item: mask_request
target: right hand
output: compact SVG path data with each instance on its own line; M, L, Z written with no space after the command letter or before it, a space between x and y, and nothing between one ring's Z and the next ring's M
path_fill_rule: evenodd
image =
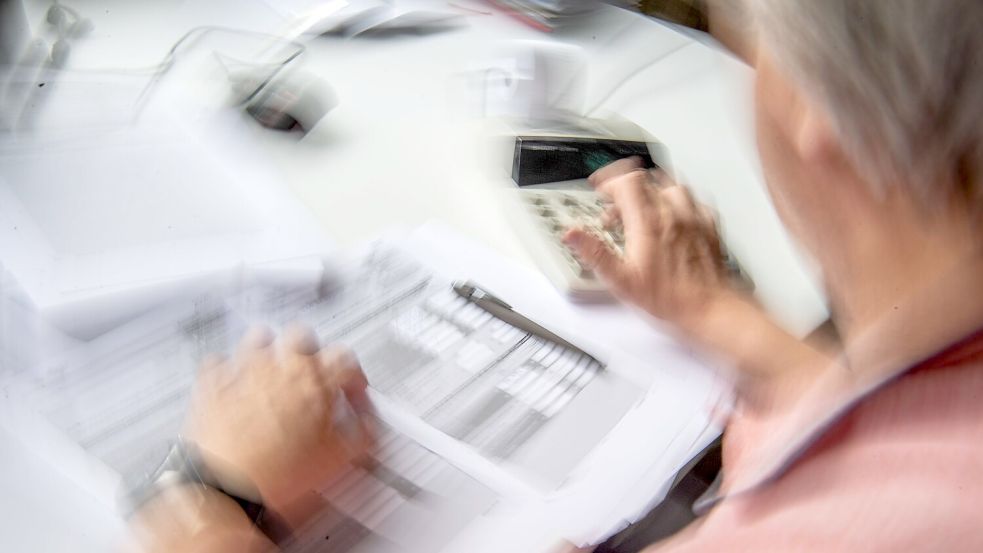
M687 189L675 183L664 172L654 175L642 168L638 158L629 158L612 163L591 175L590 182L600 194L614 203L605 215L607 221L620 220L624 227L625 245L624 256L613 250L601 239L587 230L575 227L566 233L564 241L582 262L597 273L614 295L638 305L655 316L689 330L716 299L735 292L727 275L714 219L708 210L695 202Z
M304 327L292 327L277 339L268 329L252 329L241 343L233 360L215 359L202 366L188 422L188 434L197 444L211 470L217 474L223 486L243 497L258 494L266 505L281 513L302 496L308 496L338 476L368 450L373 436L371 423L366 416L370 410L366 389L367 382L354 355L344 348L322 350L314 333Z

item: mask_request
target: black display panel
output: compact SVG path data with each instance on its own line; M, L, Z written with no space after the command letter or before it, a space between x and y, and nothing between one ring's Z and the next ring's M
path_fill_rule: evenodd
M637 156L641 158L645 167L650 169L658 166L651 157L647 142L607 139L561 137L526 137L520 136L516 138L512 170L512 179L521 187L585 178L598 169L614 161L628 157Z

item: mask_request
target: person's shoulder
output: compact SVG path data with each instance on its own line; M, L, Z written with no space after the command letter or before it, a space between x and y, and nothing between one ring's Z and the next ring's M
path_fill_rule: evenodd
M860 403L848 418L862 439L871 440L873 435L921 443L920 438L930 439L934 444L949 438L963 443L969 431L983 432L983 358L976 357L958 362L935 366L924 366L904 374ZM983 441L978 441L979 447L983 448Z
M972 359L925 370L917 370L901 376L864 399L834 425L781 475L753 490L723 499L692 532L661 545L655 551L776 551L780 550L813 551L846 550L891 551L983 550L983 533L979 530L975 507L983 498L983 471L978 470L983 454L983 360Z

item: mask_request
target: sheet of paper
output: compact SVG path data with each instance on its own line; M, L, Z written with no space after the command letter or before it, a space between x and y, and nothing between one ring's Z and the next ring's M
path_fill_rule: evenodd
M319 226L262 161L264 157L243 140L242 122L229 113L218 112L187 129L158 117L154 123L79 132L0 137L0 246L5 264L45 316L68 333L88 339L150 306L180 294L216 271L232 271L243 265L321 254L331 249Z
M150 313L31 371L2 382L9 400L2 413L25 443L29 443L58 468L104 504L114 506L124 482L137 482L155 469L167 453L171 443L180 433L199 362L210 351L229 351L243 331L221 297L199 296Z
M340 477L321 493L327 505L305 527L298 529L288 542L280 545L284 551L339 553L354 551L367 553L438 552L464 528L494 505L498 498L490 489L465 474L439 456L416 443L379 420L378 442L366 459Z

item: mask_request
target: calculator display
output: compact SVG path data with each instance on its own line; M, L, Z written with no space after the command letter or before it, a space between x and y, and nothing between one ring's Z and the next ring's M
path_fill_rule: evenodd
M653 160L647 142L596 138L560 137L529 137L517 136L516 140L512 168L512 179L520 187L587 178L594 171L614 161L633 156L639 156L646 168L653 168L657 166Z

